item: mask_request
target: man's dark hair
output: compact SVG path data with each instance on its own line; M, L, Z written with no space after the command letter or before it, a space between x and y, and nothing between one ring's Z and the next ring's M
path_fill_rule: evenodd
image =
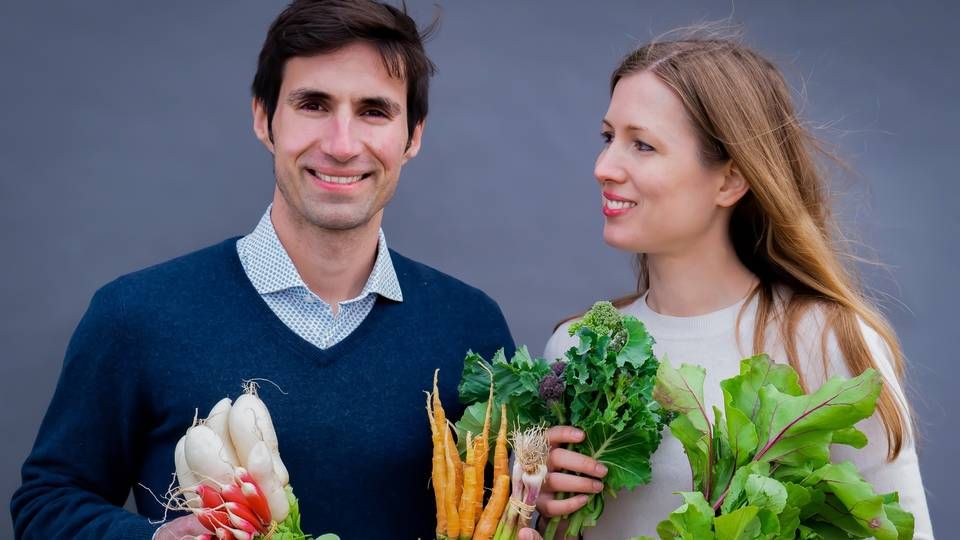
M280 14L270 27L259 56L257 70L252 85L252 93L264 106L267 114L268 126L272 134L272 120L276 110L286 61L293 57L330 53L355 42L367 42L377 48L390 75L405 80L407 88L408 141L416 126L427 116L429 78L435 71L435 67L426 54L422 43L437 29L438 17L421 32L403 5L399 8L371 0L295 0Z

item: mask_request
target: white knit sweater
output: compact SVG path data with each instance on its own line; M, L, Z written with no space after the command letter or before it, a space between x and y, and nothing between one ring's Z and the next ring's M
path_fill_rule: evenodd
M744 313L740 325L740 350L736 337L736 319L744 301L707 315L691 317L674 317L661 315L653 311L643 297L620 310L641 320L656 341L654 351L658 358L666 356L675 368L684 363L697 364L705 368L704 398L707 405L724 408L719 381L739 374L739 360L751 355L757 301L753 300ZM631 492L624 491L615 498L608 497L604 512L597 526L586 531L585 539L619 540L638 535L656 536L656 525L683 502L674 492L691 490L691 472L680 442L666 429L662 444L652 457L653 478L651 482ZM897 460L886 463L886 436L877 414L856 425L869 439L869 444L860 450L838 445L832 449L833 461L852 460L880 493L898 490L902 507L915 515L915 539L932 539L933 535L912 434L907 438ZM815 389L831 375L850 376L833 336L828 337L827 360L830 372L824 375L821 359L822 316L812 310L798 327L798 346L800 357L812 359L803 374L809 387ZM906 404L901 387L894 379L889 350L876 332L861 323L863 335L885 381L902 403ZM546 344L544 357L549 360L561 357L576 342L566 332L572 321L561 325ZM786 362L783 346L771 331L765 351L776 361Z

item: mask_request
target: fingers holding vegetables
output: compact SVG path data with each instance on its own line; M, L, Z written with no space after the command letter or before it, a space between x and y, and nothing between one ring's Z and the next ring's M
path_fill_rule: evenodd
M553 448L550 452L548 460L548 468L552 471L568 471L585 475L597 478L603 478L607 473L607 468L592 457L573 451L562 448Z
M551 447L558 447L567 443L578 443L583 441L585 436L584 431L572 426L552 426L547 431L546 435Z
M598 493L602 491L603 485L601 481L587 477L555 472L548 474L545 483L545 489L551 492L577 493Z

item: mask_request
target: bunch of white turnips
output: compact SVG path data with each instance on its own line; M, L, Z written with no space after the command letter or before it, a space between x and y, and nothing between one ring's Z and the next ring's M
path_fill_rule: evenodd
M290 514L292 493L289 487L289 474L279 454L278 441L269 411L257 394L257 383L247 381L244 385L245 392L234 401L226 397L214 405L205 419L195 421L176 445L175 454L176 475L179 485L176 493L186 506L211 533L202 539L251 540L260 535L269 536Z

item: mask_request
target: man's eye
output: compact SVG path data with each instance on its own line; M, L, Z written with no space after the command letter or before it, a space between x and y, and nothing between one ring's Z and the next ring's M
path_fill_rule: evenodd
M305 102L300 105L300 109L304 110L313 111L317 111L322 110L322 104L315 102Z
M385 111L378 109L370 109L362 113L366 116L380 118L389 118L389 115Z

